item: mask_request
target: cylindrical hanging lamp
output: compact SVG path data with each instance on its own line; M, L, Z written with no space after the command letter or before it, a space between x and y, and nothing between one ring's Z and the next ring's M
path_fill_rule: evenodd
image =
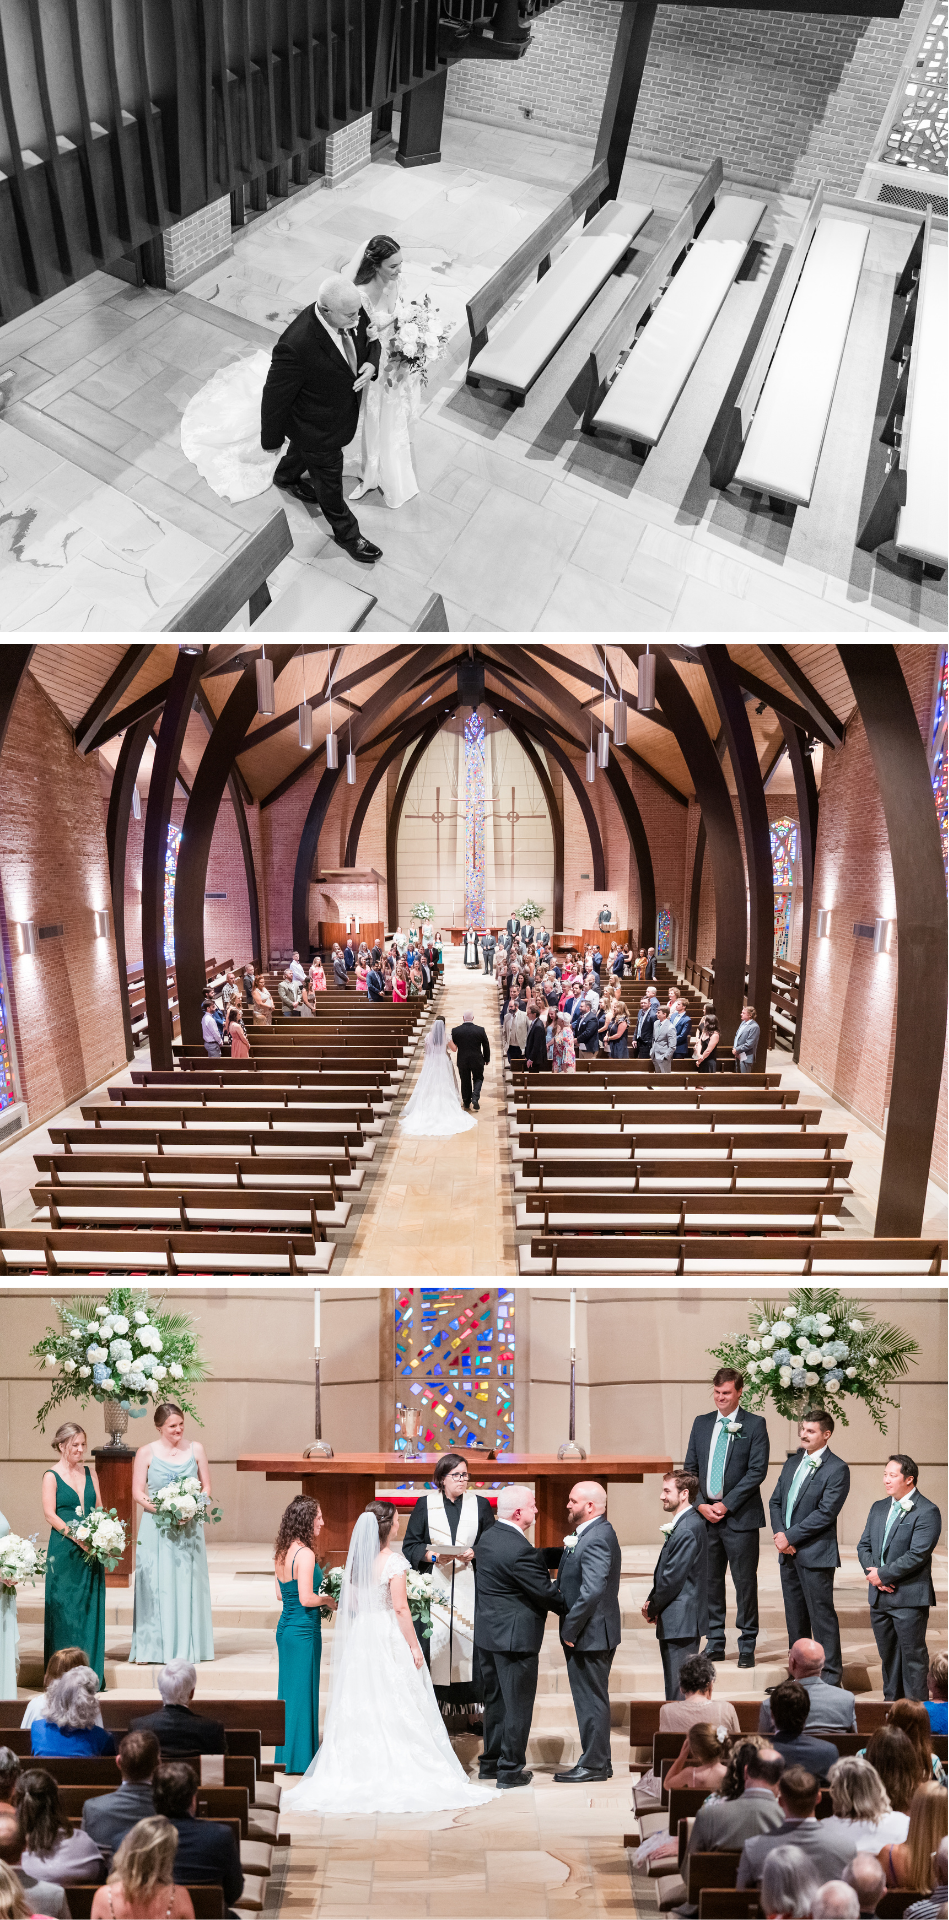
M298 735L300 748L308 751L312 749L312 709L305 700L300 703L298 711Z
M352 785L356 784L357 772L357 757L352 748L352 732L350 719L349 736L349 750L346 756L346 774L347 784Z
M275 712L274 676L272 662L268 661L264 652L256 664L258 713L263 716L273 716Z
M646 653L640 656L638 664L638 680L637 709L642 712L652 711L655 707L655 674L656 664L655 657L649 653L647 644Z
M591 743L585 757L585 763L586 771L585 776L588 784L595 783L597 758L592 739L592 727L591 729Z
M328 770L337 770L339 764L337 735L331 730L326 736L326 762Z
M132 817L136 820L141 820L141 796L136 783L133 787L131 803Z
M597 764L602 769L607 769L609 762L610 739L608 733L604 727L598 736L597 745Z
M618 697L613 704L613 735L614 745L619 747L627 745L627 722L628 710L623 695L622 675L623 655L621 648L620 660Z

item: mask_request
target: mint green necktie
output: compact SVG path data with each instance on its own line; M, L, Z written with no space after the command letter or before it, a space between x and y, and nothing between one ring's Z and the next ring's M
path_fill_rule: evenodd
M720 1422L709 1472L709 1480L708 1493L713 1498L719 1498L723 1491L723 1476L729 1436L724 1422Z
M790 1525L794 1506L804 1480L810 1470L810 1463L811 1457L805 1453L792 1481L788 1496L786 1508L786 1526Z
M903 1510L897 1501L891 1499L891 1508L887 1519L880 1556L881 1565L885 1560L887 1543L892 1530Z

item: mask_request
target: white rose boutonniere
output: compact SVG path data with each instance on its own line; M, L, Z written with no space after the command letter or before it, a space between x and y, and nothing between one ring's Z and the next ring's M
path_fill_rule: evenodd
M741 1422L734 1419L725 1421L725 1429L729 1435L738 1435L742 1430L742 1426Z
M578 1541L578 1534L575 1532L563 1537L563 1544L566 1551L571 1552L576 1548Z
M672 1530L675 1523L672 1521L663 1523L660 1530L664 1536L668 1537Z

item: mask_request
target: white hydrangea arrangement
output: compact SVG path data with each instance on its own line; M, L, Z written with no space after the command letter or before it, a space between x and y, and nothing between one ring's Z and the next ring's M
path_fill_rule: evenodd
M38 1534L26 1538L11 1531L0 1540L0 1586L6 1589L15 1589L19 1586L28 1583L33 1584L46 1573L47 1550L38 1544Z
M222 1509L212 1503L210 1496L203 1489L199 1478L192 1475L180 1475L150 1495L156 1510L153 1517L160 1532L167 1537L179 1537L185 1528L191 1536L196 1532L198 1525L218 1523L222 1517Z
M79 1516L65 1528L67 1535L83 1546L89 1558L103 1565L107 1571L112 1571L122 1557L126 1547L127 1533L125 1524L118 1516L115 1509L96 1508L87 1514Z
M421 1637L430 1638L432 1633L431 1606L434 1588L432 1574L412 1570L406 1574L406 1592L410 1613Z
M153 1303L146 1291L117 1286L101 1301L89 1297L52 1302L61 1320L58 1329L50 1328L30 1351L42 1368L56 1375L49 1397L40 1410L37 1423L42 1432L50 1413L67 1403L117 1399L128 1409L144 1408L151 1401L173 1398L192 1418L199 1419L190 1387L206 1378L208 1369L199 1352L197 1336L189 1314L162 1311L162 1302Z
M919 1350L918 1343L891 1324L875 1321L870 1309L832 1289L803 1288L791 1293L785 1306L770 1302L753 1303L749 1315L750 1333L733 1336L711 1351L721 1364L739 1369L746 1379L742 1402L752 1411L760 1411L770 1399L781 1415L796 1422L808 1407L827 1409L844 1425L849 1424L846 1408L847 1396L860 1400L881 1432L887 1432L883 1409L895 1405L885 1390L908 1371L908 1364Z

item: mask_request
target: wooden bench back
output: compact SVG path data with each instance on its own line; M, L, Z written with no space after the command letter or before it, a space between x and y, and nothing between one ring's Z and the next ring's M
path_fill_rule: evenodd
M266 582L278 565L292 550L293 541L285 511L281 508L233 555L227 560L166 625L163 630L194 633L223 631L245 605L249 605L251 625L272 601Z
M227 1253L239 1258L248 1271L271 1271L276 1261L286 1262L291 1273L298 1272L297 1259L315 1254L317 1244L312 1233L231 1233L210 1237L203 1232L67 1228L39 1228L0 1229L0 1272L10 1270L6 1252L24 1249L37 1257L37 1264L45 1263L48 1273L68 1273L71 1269L70 1255L94 1256L98 1250L113 1257L128 1253L130 1267L136 1267L136 1256L162 1255L167 1273L178 1273L180 1261L200 1268L213 1245L214 1254Z
M473 295L466 308L471 339L470 362L486 343L488 323L506 303L535 268L540 269L539 278L549 263L551 250L581 215L598 203L608 184L608 166L605 160L598 163L577 184L486 283Z
M720 1181L724 1175L730 1175L732 1191L737 1191L738 1178L763 1181L809 1180L816 1192L819 1180L821 1192L832 1193L836 1179L848 1179L852 1168L852 1160L800 1160L755 1158L750 1160L730 1160L726 1165L723 1160L710 1158L685 1162L636 1160L621 1172L624 1179L635 1176L637 1187L643 1178L659 1179L670 1183L676 1192L682 1191L678 1181L680 1177ZM540 1155L526 1163L519 1163L525 1173L537 1173L540 1191L549 1186L552 1193L570 1194L573 1190L564 1186L565 1171L562 1161L546 1160ZM619 1170L604 1163L597 1178L619 1177Z
M822 1264L845 1260L856 1264L870 1260L914 1263L909 1271L940 1275L947 1252L947 1242L917 1239L896 1240L841 1238L837 1241L777 1234L772 1237L746 1236L650 1236L617 1232L610 1236L557 1234L530 1240L531 1259L551 1261L551 1274L558 1272L558 1261L582 1262L591 1268L619 1259L654 1260L665 1263L675 1253L677 1274L685 1273L690 1255L702 1262L726 1260L751 1264L800 1259L802 1275L811 1274L815 1258Z
M191 1898L195 1920L223 1920L226 1910L222 1886L203 1885L190 1885L185 1888ZM99 1889L96 1883L70 1883L68 1890L68 1904L73 1920L89 1920L95 1895Z
M604 1132L599 1143L613 1154L628 1147L630 1162L642 1148L676 1147L681 1150L708 1151L713 1143L727 1150L727 1160L733 1159L736 1144L743 1149L768 1150L790 1149L800 1151L805 1144L830 1156L831 1151L846 1149L847 1135L797 1129L730 1132L727 1124L714 1132L711 1128L653 1131L637 1126L621 1133L617 1126L610 1135ZM580 1136L575 1128L556 1131L545 1127L543 1134L521 1130L517 1137L519 1148L535 1152L569 1147L578 1153L595 1150L598 1141L594 1135Z
M328 1178L333 1191L336 1179L351 1171L351 1163L342 1157L334 1157L330 1149L325 1156L312 1150L307 1154L283 1157L277 1156L227 1156L166 1153L142 1156L116 1153L42 1154L33 1156L38 1172L50 1174L50 1185L69 1193L72 1183L61 1180L63 1174L86 1176L115 1173L129 1178L139 1172L144 1186L149 1186L155 1174L184 1180L187 1175L227 1174L232 1176L237 1187L242 1186L245 1178L266 1172L269 1176L308 1178ZM258 1186L251 1191L268 1192L269 1188Z
M244 1697L236 1694L202 1698L194 1709L197 1716L223 1725L226 1731L252 1729L258 1733L264 1746L270 1747L284 1744L286 1736L285 1703L283 1699L265 1696ZM134 1722L160 1711L161 1701L155 1692L136 1696L129 1694L111 1694L107 1692L98 1697L104 1727L120 1737ZM19 1729L26 1703L21 1699L0 1699L0 1730ZM0 1744L9 1744L4 1737Z
M733 1192L725 1194L683 1195L669 1196L668 1207L679 1205L679 1233L686 1233L689 1214L721 1215L725 1229L733 1219L738 1229L742 1215L770 1213L800 1217L804 1223L799 1231L821 1234L823 1215L840 1213L844 1195L765 1195ZM612 1195L603 1193L555 1195L546 1190L542 1193L523 1195L523 1205L529 1220L532 1216L543 1220L546 1233L550 1213L593 1214L608 1222L612 1216L647 1214L661 1210L664 1196L648 1193ZM784 1227L784 1232L794 1232L794 1228Z

